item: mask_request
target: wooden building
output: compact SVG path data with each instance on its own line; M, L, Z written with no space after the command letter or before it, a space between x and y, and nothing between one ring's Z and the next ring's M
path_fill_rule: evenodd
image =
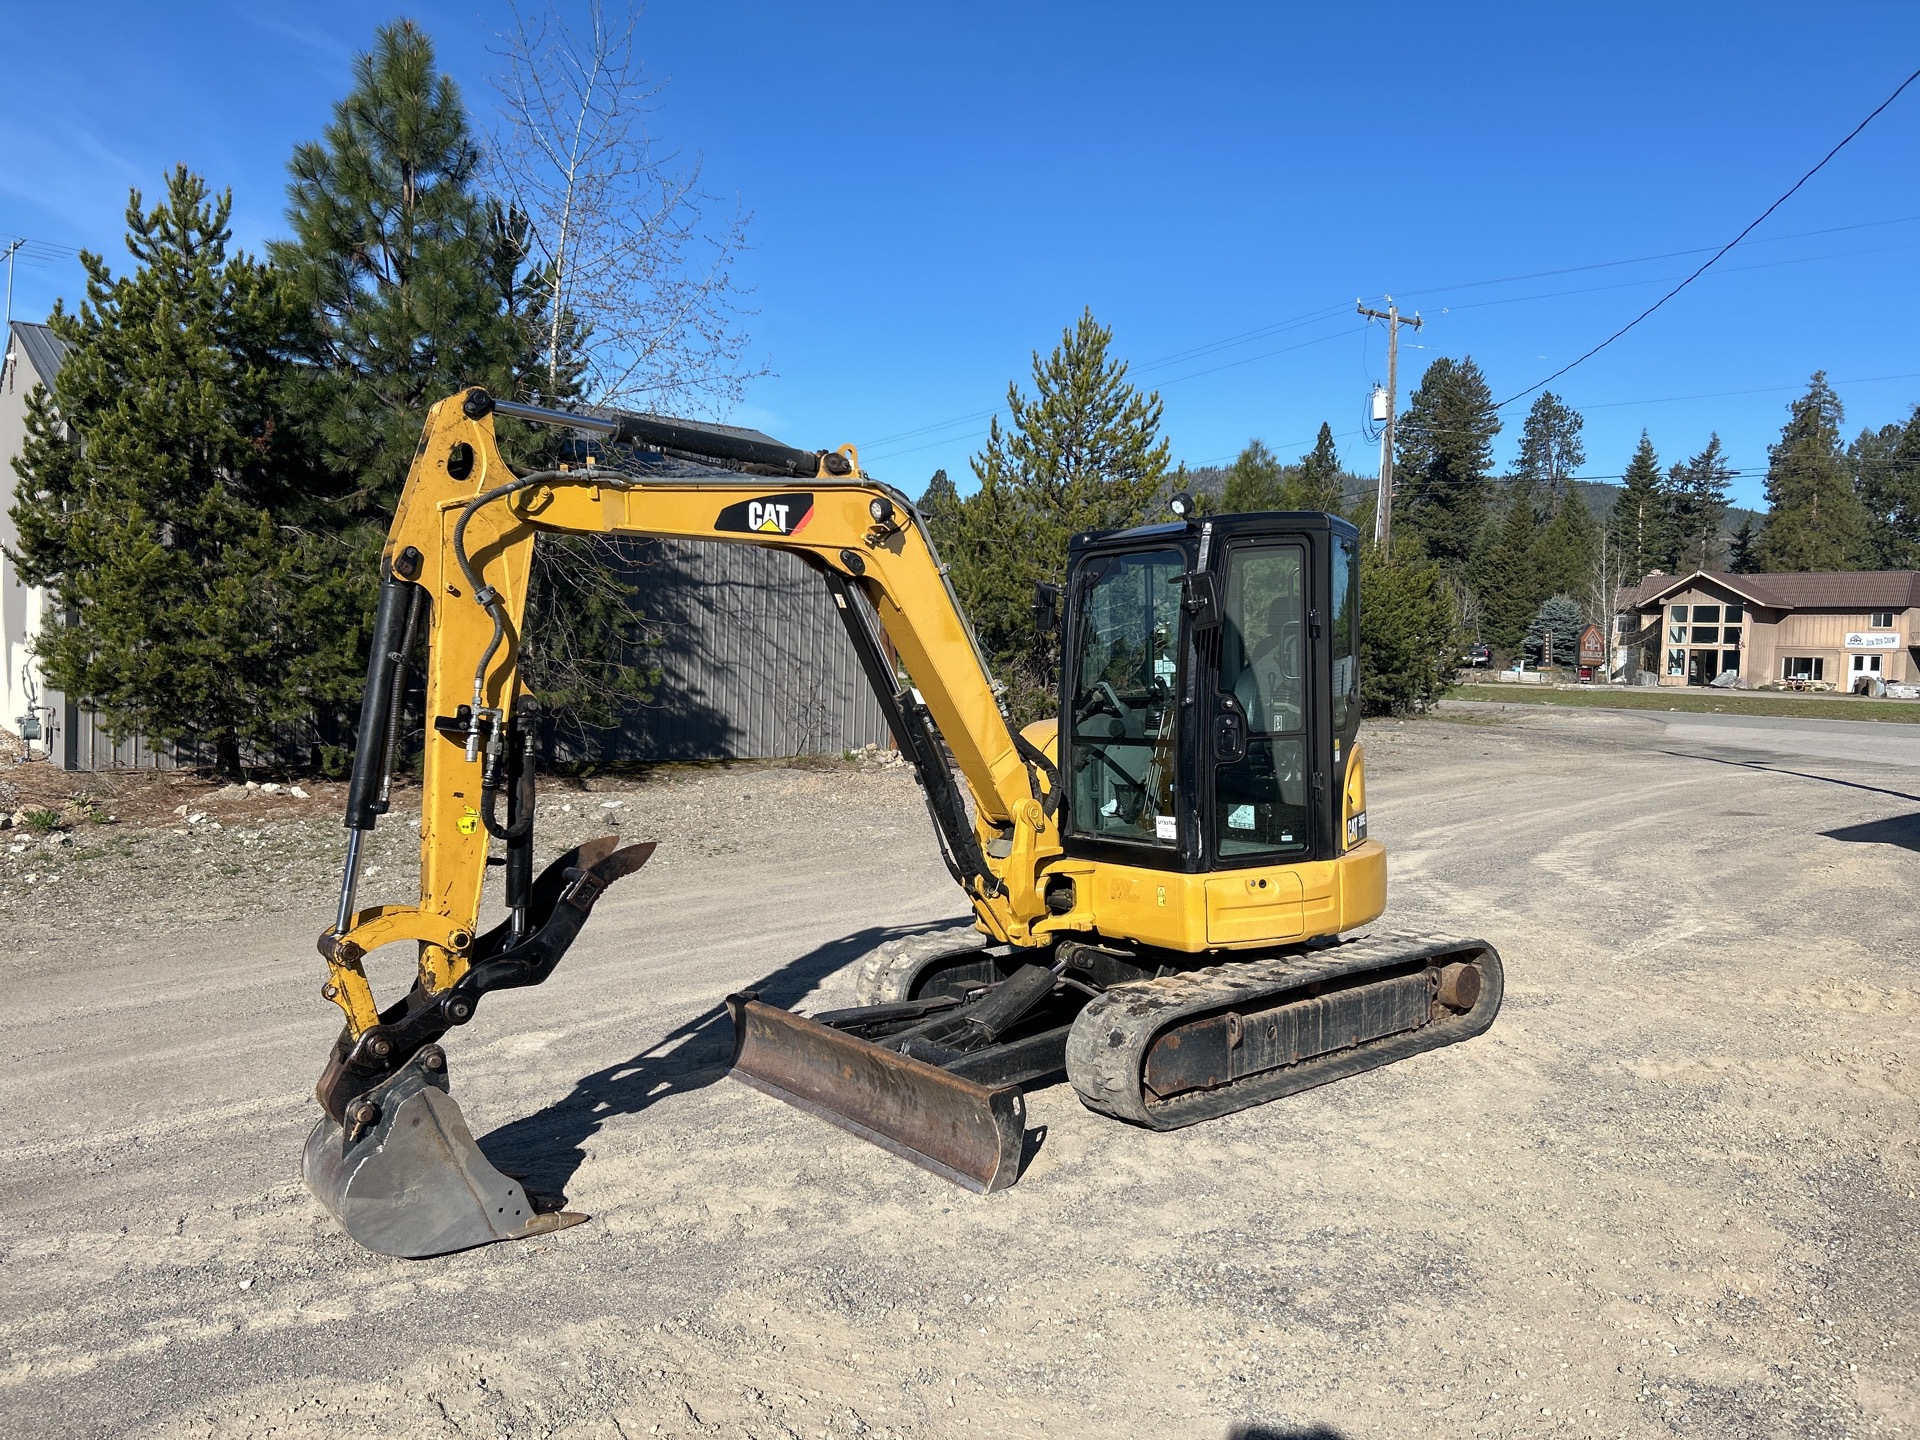
M1650 667L1667 686L1707 685L1723 672L1736 671L1748 685L1817 682L1847 691L1861 682L1912 682L1920 673L1915 618L1920 609L1920 571L1894 571L1743 575L1701 570L1685 576L1654 574L1629 594L1628 606L1642 627L1657 622L1661 628Z

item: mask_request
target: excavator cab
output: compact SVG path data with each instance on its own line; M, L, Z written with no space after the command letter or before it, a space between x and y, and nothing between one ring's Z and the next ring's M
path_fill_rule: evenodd
M1060 768L1068 794L1061 837L1066 857L1184 873L1227 871L1290 861L1336 859L1346 848L1339 802L1358 727L1358 539L1351 524L1323 514L1233 515L1075 538L1070 549L1062 671Z
M1024 1092L1065 1078L1088 1108L1153 1130L1182 1127L1474 1036L1491 1025L1503 991L1500 958L1485 941L1364 932L1386 907L1386 855L1368 832L1359 727L1359 537L1340 517L1302 513L1196 516L1179 496L1172 522L1071 537L1061 591L1045 593L1060 660L1057 716L1022 728L1009 713L925 523L904 495L861 472L857 449L800 451L756 432L625 412L570 413L502 400L474 387L432 407L387 540L345 821L348 841L335 922L318 937L328 976L321 992L346 1021L315 1089L322 1112L303 1154L306 1182L358 1242L387 1255L421 1256L545 1232L581 1218L542 1207L486 1160L450 1095L445 1040L492 994L541 984L565 955L607 888L642 868L655 846L591 840L535 868L537 711L518 670L533 551L540 535L625 534L784 549L816 574L925 797L940 852L974 922L889 941L857 964L854 1007L802 1016L742 992L725 999L735 1029L731 1075L977 1192L1013 1184L1028 1153ZM422 736L418 901L368 905L361 895L363 841L388 809L395 762L408 735ZM513 467L498 450L498 417L594 437L595 449L538 471ZM383 1006L370 985L365 957L396 943L417 948L413 988ZM498 866L505 918L481 927L483 889Z

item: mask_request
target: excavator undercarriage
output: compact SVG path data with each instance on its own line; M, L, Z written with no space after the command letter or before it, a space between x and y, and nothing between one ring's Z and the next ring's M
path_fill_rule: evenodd
M1059 721L1013 728L925 528L904 496L862 475L854 450L801 452L749 433L651 417L543 411L470 391L434 406L389 539L349 800L347 862L336 922L319 940L345 1026L316 1090L323 1112L304 1152L306 1182L357 1242L391 1256L433 1255L577 1222L487 1162L448 1092L444 1039L492 990L536 986L551 974L609 885L641 868L655 847L596 840L534 872L536 714L516 668L531 549L539 533L629 533L777 546L818 572L887 721L922 786L945 864L973 908L973 924L890 941L858 967L855 1007L803 1016L745 993L726 997L735 1037L730 1075L979 1193L1014 1184L1030 1152L1025 1092L1066 1079L1088 1108L1151 1130L1174 1130L1475 1036L1492 1024L1504 989L1501 959L1486 941L1366 931L1385 907L1385 851L1368 834L1359 726L1358 542L1351 525L1324 514L1217 516L1072 539L1065 587L1036 597L1036 622L1059 633L1062 672ZM425 649L420 902L359 906L360 842L387 808L412 665ZM625 452L629 463L517 472L500 455L492 429L496 415L583 432ZM395 941L418 947L418 974L408 995L380 1009L366 980L365 955ZM502 868L507 918L479 933L481 885L489 864Z

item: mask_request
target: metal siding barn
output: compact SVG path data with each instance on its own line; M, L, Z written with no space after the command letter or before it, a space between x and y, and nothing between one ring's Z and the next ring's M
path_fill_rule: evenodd
M652 698L617 731L595 741L591 748L598 758L644 760L748 759L838 753L871 744L890 749L894 743L824 585L794 555L753 545L633 539L621 545L630 562L624 578L639 589L634 601L658 643L651 656L662 672Z

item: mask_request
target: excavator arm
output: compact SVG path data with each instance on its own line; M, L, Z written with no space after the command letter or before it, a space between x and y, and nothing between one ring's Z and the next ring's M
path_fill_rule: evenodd
M421 1198L421 1183L470 1189L483 1224L453 1234L469 1244L526 1232L502 1226L519 1209L524 1225L548 1228L521 1193L481 1159L445 1090L446 1057L435 1041L470 1018L489 990L537 984L551 973L607 885L640 867L654 847L591 841L533 875L533 707L518 670L533 549L539 534L632 534L746 544L791 551L822 576L889 723L918 771L947 863L992 939L1022 947L1042 943L1050 918L1040 888L1041 865L1060 853L1054 762L1042 747L1012 730L926 530L905 496L862 475L854 448L809 453L729 431L643 416L574 414L503 402L473 388L432 408L384 549L370 665L347 804L348 852L336 919L318 943L330 971L323 991L346 1021L316 1092L326 1115L307 1146L307 1179L363 1243L398 1254L458 1248L440 1231L422 1239L415 1215L463 1210L443 1194ZM426 712L417 904L359 905L362 841L387 808L409 670L421 648ZM504 460L494 433L498 416L586 432L693 464L635 473L592 465L523 473ZM365 957L398 941L417 945L417 976L409 994L382 1008L367 978ZM484 934L478 924L484 876L496 849L502 847L508 919ZM394 1138L401 1107L434 1133L434 1164ZM376 1203L365 1196L390 1191L410 1198Z

